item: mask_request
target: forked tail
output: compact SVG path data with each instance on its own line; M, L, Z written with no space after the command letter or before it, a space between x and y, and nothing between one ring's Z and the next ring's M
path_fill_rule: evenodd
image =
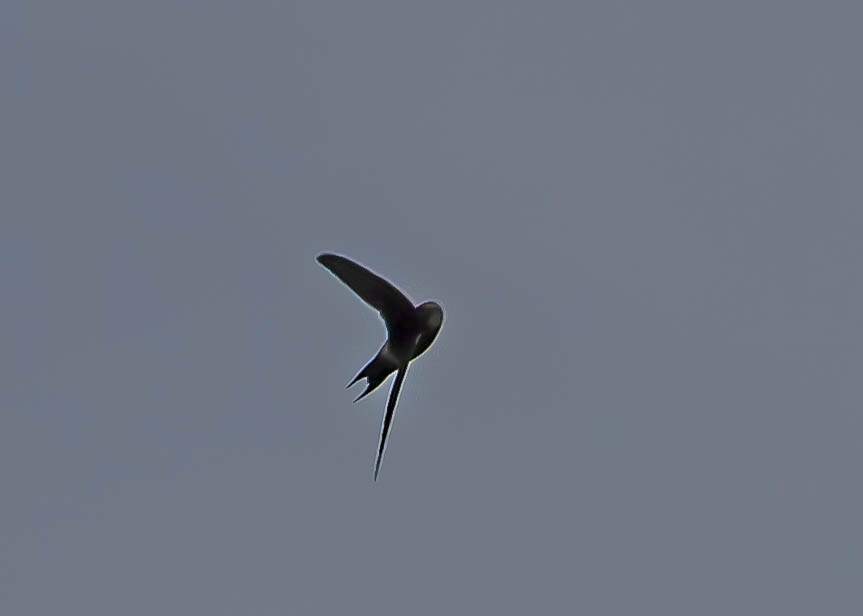
M384 354L383 346L376 355L353 379L346 387L348 388L363 378L367 379L367 384L366 388L353 402L358 401L378 388L388 376L398 368L397 364L391 360L388 360Z

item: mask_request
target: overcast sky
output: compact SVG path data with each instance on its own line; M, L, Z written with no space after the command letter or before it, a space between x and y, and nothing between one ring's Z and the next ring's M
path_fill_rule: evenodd
M0 613L13 616L549 614L693 616L863 614L863 327L863 89L860 3L779 1L703 2L327 1L2 1L0 17ZM439 300L447 314L439 339L408 374L379 481L371 480L387 387L355 405L344 386L375 352L386 334L377 316L313 260L322 250L346 254L391 279L415 301Z

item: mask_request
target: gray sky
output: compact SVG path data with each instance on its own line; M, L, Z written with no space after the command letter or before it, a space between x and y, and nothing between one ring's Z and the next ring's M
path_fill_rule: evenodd
M863 284L863 147L860 4L832 2L459 2L350 1L142 2L5 0L0 6L0 380L0 613L12 615L526 614L863 614L863 499L859 474L863 465ZM372 484L372 469L386 389L353 406L343 386L376 351L385 333L378 318L313 261L324 250L347 254L390 278L415 300L438 299L447 312L440 338L408 375L379 482Z

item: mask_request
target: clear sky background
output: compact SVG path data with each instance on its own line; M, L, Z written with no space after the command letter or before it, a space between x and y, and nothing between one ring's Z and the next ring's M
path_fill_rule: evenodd
M689 2L341 1L3 1L0 17L0 613L11 616L200 614L213 615L445 614L856 615L863 613L863 328L863 97L861 3L776 1ZM378 318L313 260L321 250L347 254L388 277L418 302L435 298L447 311L441 336L408 375L379 482L371 480L386 388L354 406L344 385L375 352L385 336Z

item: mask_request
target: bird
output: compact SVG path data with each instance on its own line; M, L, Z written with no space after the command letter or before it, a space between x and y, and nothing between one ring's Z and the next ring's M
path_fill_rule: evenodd
M444 313L441 305L433 301L427 301L415 306L409 298L388 281L361 265L344 256L330 253L321 253L315 259L347 286L366 303L379 312L387 331L386 340L375 356L366 364L348 384L347 389L362 379L366 379L366 388L353 402L357 402L377 389L391 373L396 373L389 395L382 423L377 455L374 467L374 482L377 480L398 399L410 362L424 353L436 338L443 324Z

